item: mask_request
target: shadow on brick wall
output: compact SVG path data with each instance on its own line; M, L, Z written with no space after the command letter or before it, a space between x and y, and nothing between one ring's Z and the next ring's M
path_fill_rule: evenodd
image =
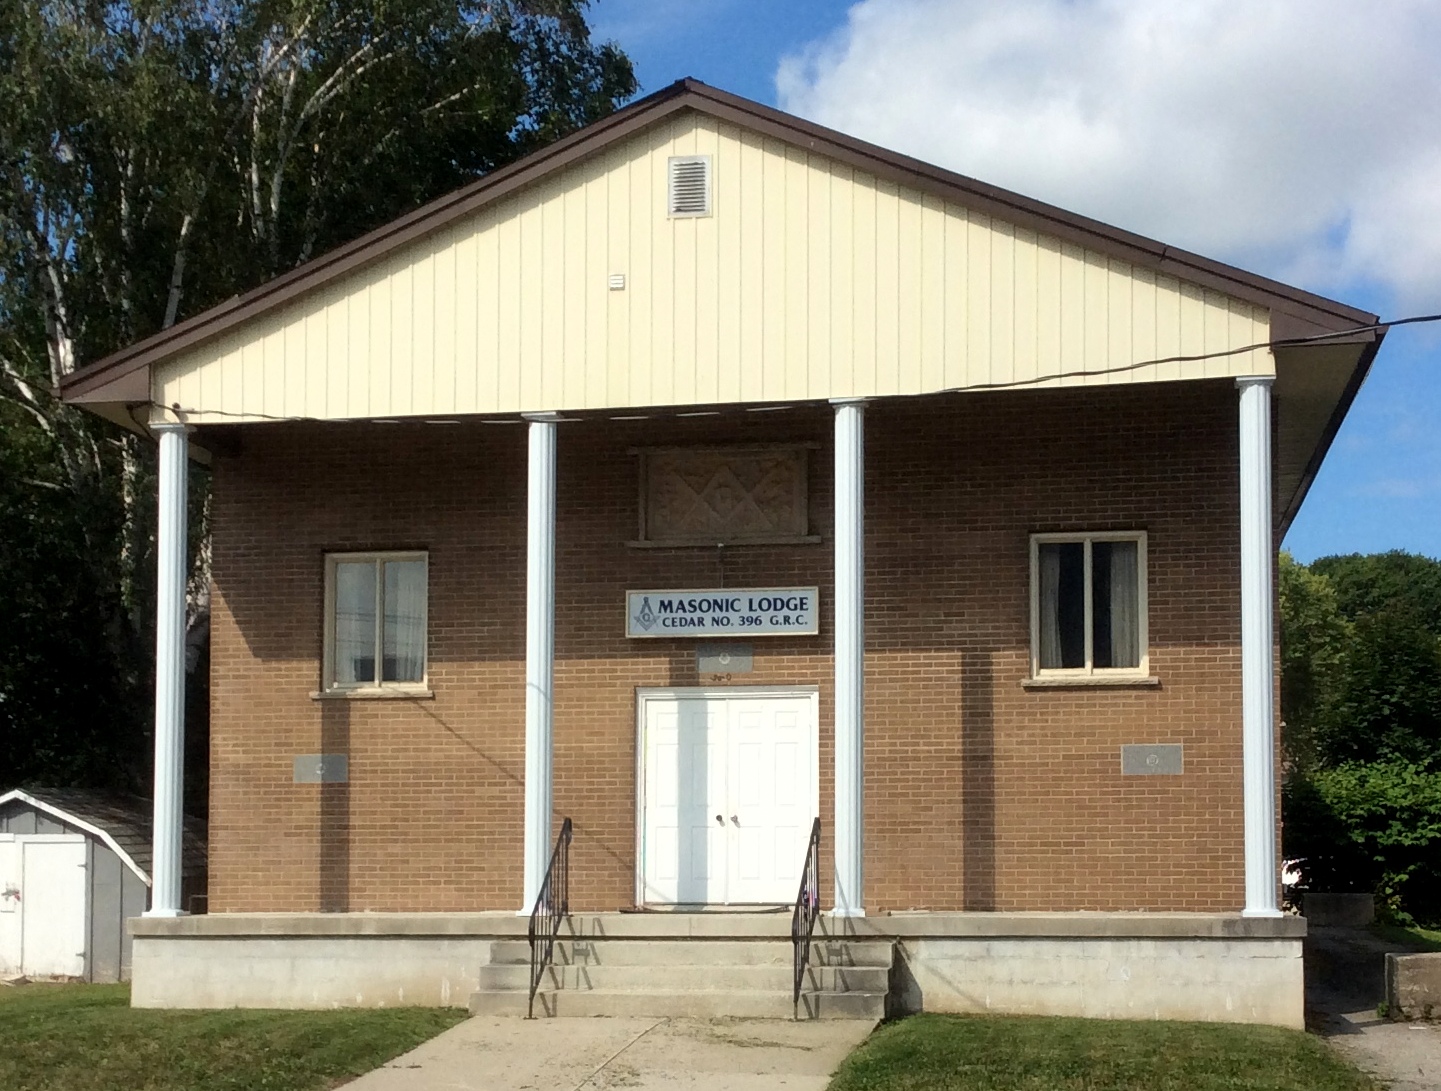
M993 911L996 906L994 731L995 727L993 673L990 652L967 651L962 658L963 804L963 846L964 908L969 911Z
M351 838L350 787L348 774L346 780L320 783L319 840L319 907L322 912L348 913L350 906L350 844ZM350 702L343 700L321 701L321 749L323 754L350 755Z

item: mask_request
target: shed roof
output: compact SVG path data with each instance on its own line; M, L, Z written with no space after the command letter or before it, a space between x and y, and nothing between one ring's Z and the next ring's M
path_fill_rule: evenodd
M10 790L0 795L0 808L17 803L35 808L62 822L86 831L106 843L149 886L153 860L152 843L153 806L151 801L138 797L86 788L28 788ZM184 819L184 835L182 869L186 875L204 871L207 865L207 829L204 820L188 815Z

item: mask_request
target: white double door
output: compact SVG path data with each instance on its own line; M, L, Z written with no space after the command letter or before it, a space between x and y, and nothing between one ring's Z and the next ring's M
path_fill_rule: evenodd
M818 696L812 691L728 688L721 690L643 691L640 696L640 901L645 904L784 904L795 900L811 828L818 811Z

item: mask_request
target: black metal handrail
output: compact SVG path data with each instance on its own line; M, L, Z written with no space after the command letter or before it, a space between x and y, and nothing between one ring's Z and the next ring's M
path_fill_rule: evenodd
M568 853L572 835L572 821L568 816L563 822L529 920L528 935L530 947L530 982L527 1018L533 1018L534 999L545 971L552 961L555 939L559 933L562 921L569 915L568 898Z
M810 956L811 939L819 911L819 858L821 823L818 816L813 822L797 899L794 907L791 928L793 948L794 984L793 993L793 1017L799 1018L799 1000Z

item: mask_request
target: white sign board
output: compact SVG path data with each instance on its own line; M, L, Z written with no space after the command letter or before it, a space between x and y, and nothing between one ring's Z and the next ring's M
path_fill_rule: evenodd
M626 633L631 638L661 637L668 638L730 636L814 635L818 633L818 587L685 590L635 590L626 592Z

